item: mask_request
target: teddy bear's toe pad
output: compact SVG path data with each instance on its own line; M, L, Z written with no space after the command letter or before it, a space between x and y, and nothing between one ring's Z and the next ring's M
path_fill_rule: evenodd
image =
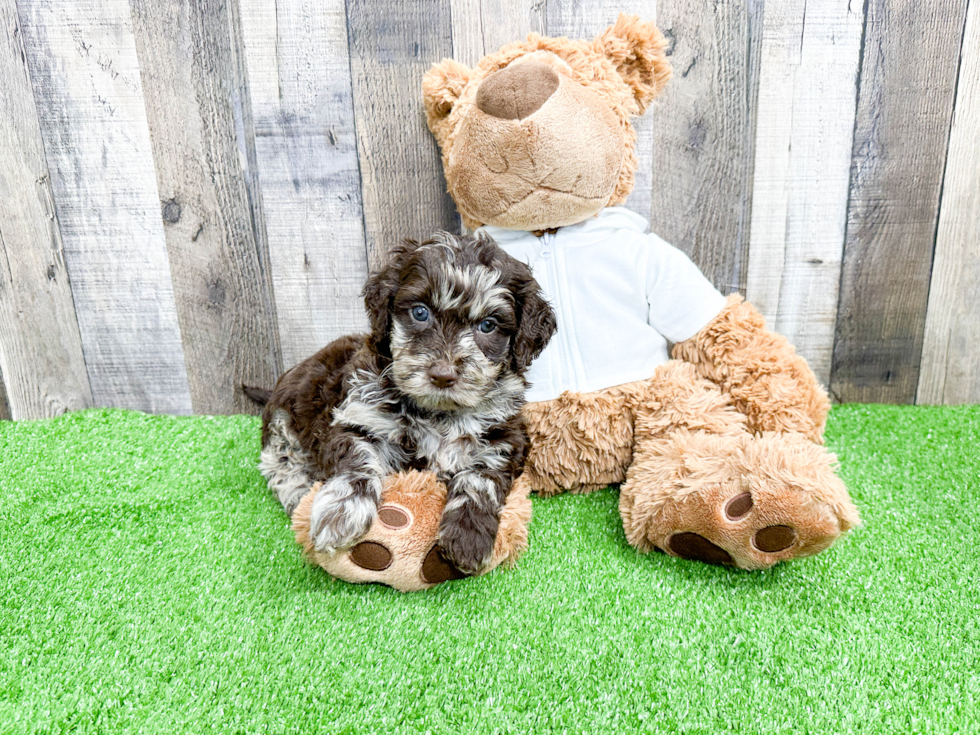
M700 561L712 564L730 565L735 562L729 553L699 534L687 532L671 535L668 545L671 551L676 555L685 559Z
M423 561L421 573L422 579L429 584L438 584L445 581L464 578L467 575L460 570L443 556L438 546L433 546Z
M795 529L789 526L783 525L772 525L764 528L756 532L753 541L754 546L761 551L767 553L775 553L788 549L797 541L798 535Z
M382 544L374 541L364 541L354 546L349 553L350 561L361 568L374 571L383 571L391 565L393 558L392 552Z

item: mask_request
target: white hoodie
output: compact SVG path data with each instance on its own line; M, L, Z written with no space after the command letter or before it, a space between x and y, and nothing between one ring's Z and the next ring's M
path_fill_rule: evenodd
M565 391L589 392L650 377L656 367L668 360L667 340L675 343L690 339L719 313L726 301L685 254L652 234L645 234L647 223L638 215L620 206L602 210L597 216L538 238L529 232L486 226L482 228L511 256L528 264L557 315L558 330L540 357L533 362L527 375L530 384L527 401L552 400Z

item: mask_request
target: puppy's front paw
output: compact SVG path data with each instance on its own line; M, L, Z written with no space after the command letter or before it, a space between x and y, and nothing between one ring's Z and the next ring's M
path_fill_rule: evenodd
M324 485L313 501L310 514L310 538L316 550L326 553L332 553L338 549L348 547L368 531L377 513L378 497L381 493L370 493L367 488L357 487L346 478L341 476L332 479Z
M438 536L438 543L448 560L454 564L459 570L468 575L475 575L490 563L498 526L497 517L471 514L466 516L449 519L444 517Z

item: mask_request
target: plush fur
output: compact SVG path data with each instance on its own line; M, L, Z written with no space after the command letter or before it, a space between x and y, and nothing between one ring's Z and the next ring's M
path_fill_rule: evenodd
M446 489L434 539L447 560L465 574L479 573L492 563L501 510L523 465L526 449L525 427L520 413L525 387L524 372L555 331L555 318L527 267L508 256L487 238L458 238L444 233L424 243L409 242L391 252L389 264L371 276L363 290L372 333L341 338L281 376L263 412L261 471L290 515L315 484L320 486L308 503L307 543L319 554L331 555L351 547L374 526L387 477L408 470L428 470Z
M834 471L834 457L821 446L829 400L810 369L785 338L767 330L760 314L738 296L731 296L720 313L694 337L674 347L673 359L648 379L588 393L565 392L556 399L525 406L530 448L523 477L534 491L547 495L564 491L583 492L622 482L621 513L628 540L640 551L658 549L675 556L754 569L819 552L859 522L858 513ZM441 149L448 186L467 225L488 224L535 233L580 222L625 199L633 184L635 135L630 118L643 113L670 77L663 37L653 24L625 14L592 42L532 35L483 58L473 70L447 59L430 69L423 86L428 123Z
M636 136L630 118L643 113L672 74L664 52L666 41L653 24L625 15L592 42L543 37L535 33L482 59L474 70L449 59L435 65L424 77L423 90L428 124L440 146L447 183L466 226L492 224L511 229L544 230L578 222L626 199L634 184ZM528 88L539 88L550 74L554 79L554 91L531 106L503 98L525 96ZM515 85L499 85L489 96L494 104L480 97L495 76L529 68ZM521 117L500 117L497 108L509 106L514 109L534 107Z

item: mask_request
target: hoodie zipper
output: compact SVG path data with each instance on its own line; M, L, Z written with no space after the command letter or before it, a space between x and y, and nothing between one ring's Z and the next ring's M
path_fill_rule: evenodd
M541 258L546 261L546 268L548 285L553 294L557 294L559 287L559 277L557 259L554 254L556 238L556 233L545 232L541 238ZM567 335L563 334L563 330L559 330L553 339L556 341L558 350L557 360L553 362L552 368L553 372L552 379L555 385L559 387L569 385L566 373L569 365L569 348L565 341ZM553 304L554 308L561 309L561 304Z
M544 258L548 258L552 255L555 237L554 233L545 232L542 237L542 243L541 256Z

